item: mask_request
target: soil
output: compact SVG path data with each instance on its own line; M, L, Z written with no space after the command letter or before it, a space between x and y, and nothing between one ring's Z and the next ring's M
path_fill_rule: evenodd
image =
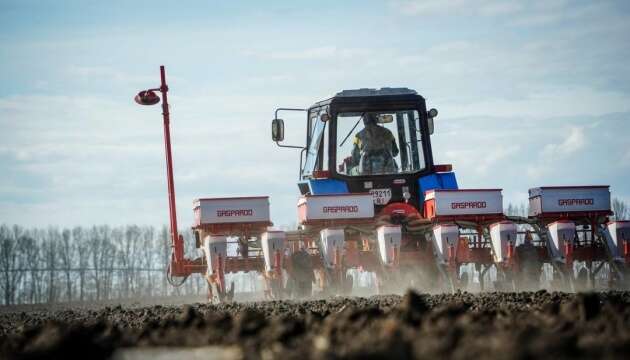
M199 303L188 305L123 305L45 310L40 308L8 310L0 311L0 358L19 359L60 358L110 358L120 348L146 349L145 358L159 346L198 349L218 344L220 349L230 349L231 357L253 359L333 359L406 358L429 359L443 358L462 359L626 358L630 352L630 292L613 292L572 294L540 291L536 292L427 295L409 292L402 296L386 296L335 298L324 300L235 303L216 305Z

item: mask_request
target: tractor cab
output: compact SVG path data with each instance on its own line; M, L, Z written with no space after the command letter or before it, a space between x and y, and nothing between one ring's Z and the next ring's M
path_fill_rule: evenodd
M371 193L376 212L391 203L404 203L411 206L421 213L425 190L457 188L455 177L449 166L434 166L430 140L433 129L433 120L438 112L434 109L427 111L424 98L415 91L407 88L371 89L345 90L328 99L316 103L307 109L278 109L272 125L272 137L281 147L296 147L282 144L284 129L283 121L277 117L280 111L303 111L307 112L306 145L301 147L300 172L298 186L302 195L317 195Z

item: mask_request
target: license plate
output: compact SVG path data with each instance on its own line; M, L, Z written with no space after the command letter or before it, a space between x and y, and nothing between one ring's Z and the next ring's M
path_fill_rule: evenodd
M379 205L384 205L388 203L391 199L392 195L391 189L373 189L369 191L372 195L374 204Z

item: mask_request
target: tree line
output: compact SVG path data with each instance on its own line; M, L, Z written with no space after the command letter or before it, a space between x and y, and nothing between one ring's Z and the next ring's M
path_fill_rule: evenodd
M170 236L167 228L142 227L134 225L119 227L102 226L65 228L27 229L20 226L0 225L0 297L4 305L28 303L52 303L74 301L95 301L122 298L202 294L206 292L206 284L202 277L194 276L187 280L182 287L173 287L167 283L166 271L171 252ZM189 257L197 257L196 250L188 245ZM185 233L185 242L190 245L192 233Z

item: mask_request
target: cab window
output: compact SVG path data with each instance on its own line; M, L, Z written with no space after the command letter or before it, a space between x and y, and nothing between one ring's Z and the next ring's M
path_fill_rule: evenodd
M326 149L322 144L327 122L323 121L320 113L313 113L309 121L309 144L306 153L306 158L302 172L302 177L307 177L312 175L313 171L319 169L324 161L323 157ZM325 157L327 161L327 156L325 156Z
M400 111L349 112L337 114L336 122L337 166L338 173L351 176L404 174L417 172L425 168L419 113L417 110L402 110Z

